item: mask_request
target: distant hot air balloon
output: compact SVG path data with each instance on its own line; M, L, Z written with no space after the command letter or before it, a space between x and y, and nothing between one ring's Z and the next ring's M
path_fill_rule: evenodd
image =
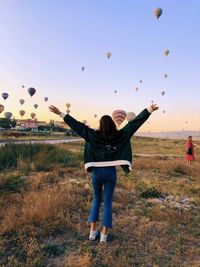
M134 119L136 116L134 112L127 112L127 114L126 118L128 122Z
M167 48L164 52L164 55L167 56L168 56L169 52L169 50Z
M82 66L81 69L83 72L85 69L85 67Z
M185 121L185 124L189 123L187 122L189 121Z
M0 113L3 112L4 108L4 106L0 104Z
M106 55L108 59L111 57L111 52L107 52Z
M97 114L94 114L94 118L98 117L97 116Z
M140 83L142 83L142 80L140 80Z
M137 87L134 89L137 91L140 89Z
M117 93L117 90L115 90L114 93Z
M22 118L25 114L25 111L24 110L20 110L19 113L21 116Z
M25 85L22 85L22 88L25 88Z
M67 110L68 109L72 106L71 105L70 103L66 103Z
M152 99L151 101L152 105L154 102Z
M22 106L23 105L25 101L24 99L20 99L19 102Z
M155 8L154 11L154 15L158 20L159 18L162 14L162 9L158 7L159 8Z
M168 74L165 74L164 77L167 78L168 76Z
M165 91L161 91L161 95L164 96L165 95Z
M4 114L5 118L9 120L12 116L12 113L10 112L5 112Z
M87 124L87 120L83 120L82 123L86 125Z
M44 97L44 101L47 102L48 101L48 97Z
M113 111L112 115L113 119L117 125L119 127L124 120L125 120L127 114L126 113L124 110L116 110L114 111Z
M5 101L9 96L9 94L7 93L2 93L2 96Z
M38 104L35 104L33 105L36 110L38 108Z
M69 108L68 110L67 108L66 113L69 114L70 112Z
M35 113L31 113L30 115L32 119L34 119L36 115Z
M163 110L163 114L167 113L165 112L167 111Z
M32 87L30 87L29 89L28 87L28 92L31 97L36 93L36 89Z

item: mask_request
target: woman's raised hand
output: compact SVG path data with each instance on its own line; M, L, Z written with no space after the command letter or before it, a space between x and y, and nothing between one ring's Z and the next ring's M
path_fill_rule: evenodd
M156 105L158 104L152 104L150 107L150 109L153 111L151 112L158 110L160 108Z
M61 113L60 110L56 107L52 105L50 106L49 107L50 112L52 112L58 115L62 114Z

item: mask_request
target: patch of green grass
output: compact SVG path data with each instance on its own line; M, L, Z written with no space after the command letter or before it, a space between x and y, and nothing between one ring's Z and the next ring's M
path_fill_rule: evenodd
M25 178L18 175L17 176L13 175L6 176L6 175L2 177L0 177L0 192L6 192L10 191L17 192L21 190L19 189L26 187L28 184L28 179L25 179Z

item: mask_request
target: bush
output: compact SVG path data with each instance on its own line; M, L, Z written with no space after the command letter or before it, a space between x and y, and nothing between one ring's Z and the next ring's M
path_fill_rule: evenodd
M163 197L163 196L155 187L152 187L148 188L140 194L141 199L142 198L147 198L145 199L152 198L156 198Z

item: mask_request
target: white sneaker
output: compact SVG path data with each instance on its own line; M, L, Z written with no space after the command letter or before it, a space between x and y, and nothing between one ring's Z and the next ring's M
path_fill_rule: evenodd
M96 240L97 236L99 235L99 231L97 230L92 231L90 230L89 240L93 241Z
M107 236L109 236L101 233L100 238L100 243L106 243L107 241Z

